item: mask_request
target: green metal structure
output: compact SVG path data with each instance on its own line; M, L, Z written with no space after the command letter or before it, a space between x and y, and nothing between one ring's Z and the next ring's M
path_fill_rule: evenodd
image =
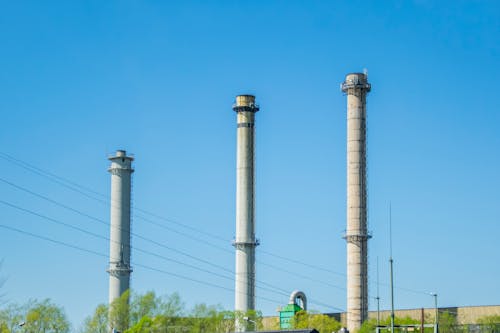
M280 329L288 329L292 328L292 320L295 314L300 311L303 310L299 305L295 304L288 304L279 311L280 323Z

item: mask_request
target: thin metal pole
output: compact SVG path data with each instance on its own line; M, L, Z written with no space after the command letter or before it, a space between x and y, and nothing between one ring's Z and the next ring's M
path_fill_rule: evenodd
M377 257L377 298L376 296L377 302L377 326L380 326L380 305L379 288L379 266L378 255Z
M389 212L389 217L390 239L390 260L389 258L390 266L390 277L391 299L391 332L394 333L394 322L395 318L394 311L394 296L393 275L393 268L392 247L392 208L390 203Z
M393 261L392 256L389 261L390 261L390 272L391 276L390 277L391 297L391 332L394 333L394 322L395 318L394 309L394 298L393 279Z
M433 294L435 301L435 320L436 330L438 333L438 318L439 316L438 311L437 294L438 293L434 293L434 296Z
M421 328L420 332L423 333L424 333L425 318L424 315L424 308L421 308Z

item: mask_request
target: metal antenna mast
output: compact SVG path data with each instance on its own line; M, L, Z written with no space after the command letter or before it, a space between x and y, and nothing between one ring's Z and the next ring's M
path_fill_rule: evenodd
M394 333L394 321L395 317L394 312L394 294L393 273L393 268L392 247L392 209L391 204L390 202L389 211L389 225L390 247L390 260L389 258L390 266L390 277L391 299L391 333Z

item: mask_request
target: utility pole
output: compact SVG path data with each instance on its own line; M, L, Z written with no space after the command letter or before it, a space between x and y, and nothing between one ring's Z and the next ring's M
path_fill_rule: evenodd
M419 332L424 333L425 325L424 327L425 323L424 310L424 308L421 308L421 331Z
M376 296L377 304L377 326L380 326L380 305L379 288L379 266L378 255L377 257L377 298Z
M394 333L394 322L395 318L394 311L394 295L393 274L393 268L392 247L392 210L391 205L390 203L389 212L389 217L390 239L390 260L389 258L390 266L390 277L391 299L391 333Z

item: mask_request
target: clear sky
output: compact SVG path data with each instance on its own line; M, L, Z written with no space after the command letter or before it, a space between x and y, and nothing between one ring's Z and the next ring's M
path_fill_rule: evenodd
M133 190L133 206L186 225L192 229L151 217L153 221L171 229L151 225L136 209L132 231L192 257L188 257L136 237L133 246L222 275L226 278L134 251L133 262L233 289L234 251L230 243L235 231L235 115L231 108L236 94L254 93L262 110L257 114L256 229L262 245L257 248L257 280L288 290L302 289L312 301L310 308L330 312L345 308L345 241L341 238L346 221L346 99L338 88L347 73L368 68L372 91L368 98L369 228L374 235L369 244L370 308L375 309L377 258L379 262L381 308L389 308L389 265L388 210L392 202L393 240L397 308L433 307L433 299L425 292L438 292L440 306L500 304L500 254L498 240L500 233L500 123L498 90L500 38L500 6L498 1L287 1L0 1L0 156L0 224L105 254L109 253L107 242L13 208L12 204L107 237L110 228L7 184L5 180L104 221L109 220L109 207L11 162L5 154L108 196L110 185L107 155L123 148L136 156ZM75 327L100 303L108 301L107 259L1 228L0 237L1 274L9 278L2 288L6 301L23 302L30 298L50 298L65 308ZM135 266L131 284L137 292L153 290L162 295L178 291L188 307L201 302L233 308L233 292ZM288 301L288 295L257 289L257 307L269 316ZM310 264L311 268L273 257L269 253ZM203 243L178 233L191 233Z

